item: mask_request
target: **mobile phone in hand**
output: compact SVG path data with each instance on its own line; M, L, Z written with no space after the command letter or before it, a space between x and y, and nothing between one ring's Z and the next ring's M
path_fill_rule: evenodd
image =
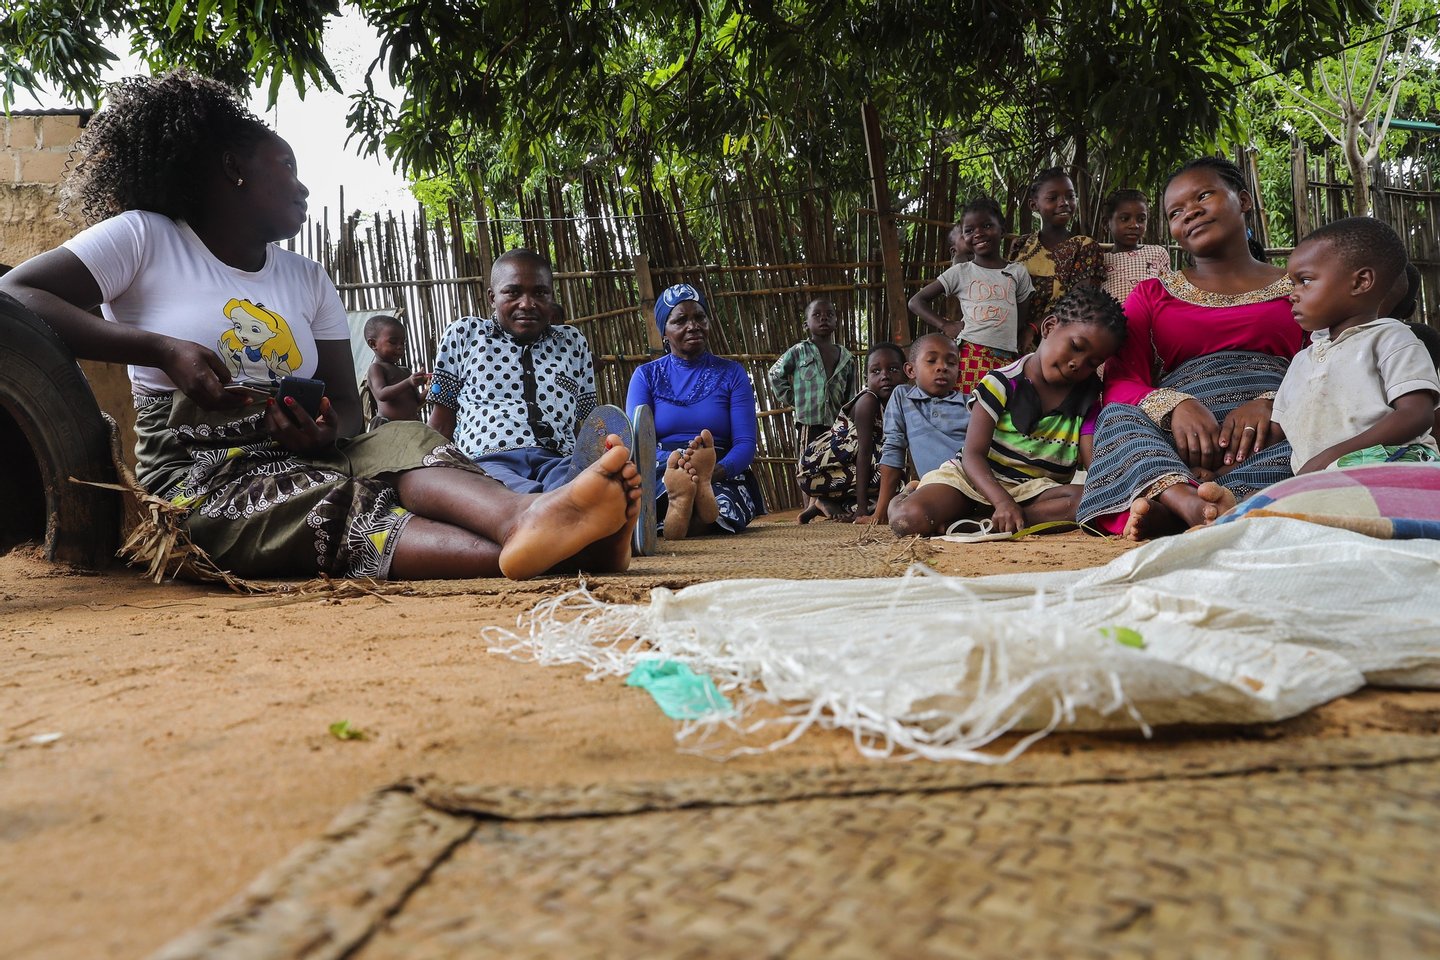
M299 406L307 412L312 419L318 417L320 412L321 402L325 395L326 384L322 380L290 376L282 377L276 399L279 403L285 404L288 398L293 398Z
M272 384L253 381L234 381L223 385L222 390L255 400L266 400L275 396L275 388Z

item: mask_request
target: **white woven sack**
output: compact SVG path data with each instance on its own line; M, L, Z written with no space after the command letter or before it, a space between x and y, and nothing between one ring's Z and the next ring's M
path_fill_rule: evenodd
M646 657L681 661L710 676L737 702L735 713L683 725L680 737L701 739L726 727L773 750L815 725L850 729L865 753L998 762L1019 754L1034 736L997 755L979 749L1011 730L1096 729L1179 723L1252 723L1286 718L1356 689L1371 678L1432 680L1440 674L1440 608L1432 597L1440 567L1440 544L1387 542L1295 521L1265 519L1223 526L1144 546L1097 570L965 579L915 572L899 580L809 581L758 580L714 582L677 591L655 590L650 605L600 605L581 591L540 605L512 631L490 631L496 650L540 662L586 663L594 676L623 676Z

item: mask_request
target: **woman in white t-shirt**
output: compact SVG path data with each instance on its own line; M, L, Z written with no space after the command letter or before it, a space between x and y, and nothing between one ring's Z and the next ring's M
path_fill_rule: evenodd
M77 143L63 202L91 226L64 244L17 267L0 281L0 287L43 318L80 357L128 363L136 406L138 475L150 491L188 509L189 536L219 565L243 576L327 575L400 579L505 575L522 579L562 565L614 571L628 566L630 536L638 510L639 476L618 445L566 487L538 496L518 495L487 477L440 435L417 422L396 422L364 435L346 319L336 289L318 264L276 245L304 226L308 191L298 179L293 151L221 84L182 70L163 77L122 80ZM287 376L321 379L327 387L314 417L297 403L268 395ZM104 320L88 312L99 304Z

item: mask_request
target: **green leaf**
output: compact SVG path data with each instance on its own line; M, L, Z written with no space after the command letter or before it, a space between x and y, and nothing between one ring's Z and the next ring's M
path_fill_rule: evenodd
M347 720L340 720L329 725L328 729L330 734L335 738L342 741L355 740L361 741L370 739L368 733L354 726Z
M165 22L166 28L170 31L174 31L184 13L185 7L185 0L176 0L169 12Z
M1142 635L1137 631L1127 627L1114 626L1100 628L1101 635L1106 637L1126 646L1138 649L1146 649L1146 644Z

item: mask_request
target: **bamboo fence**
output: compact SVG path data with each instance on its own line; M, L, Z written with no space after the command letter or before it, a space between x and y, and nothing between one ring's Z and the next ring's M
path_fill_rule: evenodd
M489 264L504 249L522 245L547 255L554 266L557 300L592 345L600 400L622 406L633 369L661 353L652 313L655 295L673 283L688 282L703 291L712 307L711 350L744 364L755 386L759 416L759 448L754 468L772 510L799 504L793 478L796 451L793 415L773 395L765 371L783 351L803 337L803 311L809 300L822 295L835 303L840 319L839 339L857 354L890 332L881 251L881 216L861 189L799 188L746 167L716 187L714 202L686 210L674 183L659 182L634 188L593 170L572 181L549 180L542 189L517 192L503 205L475 190L436 219L424 212L344 217L332 226L329 211L308 225L292 246L323 264L336 283L348 311L390 310L405 319L411 363L429 369L443 330L457 317L486 313ZM891 203L906 297L931 280L949 263L948 230L965 199L983 192L937 154ZM1424 278L1421 318L1440 319L1440 200L1427 167L1402 176L1380 173L1375 193L1376 213L1401 231ZM1333 161L1318 159L1295 167L1305 182L1296 192L1297 228L1348 215L1349 186L1336 178ZM918 332L918 321L911 317L909 335ZM519 215L498 217L499 208Z
M1422 287L1416 320L1440 327L1440 192L1436 189L1432 165L1416 157L1408 161L1389 163L1372 168L1372 215L1391 225L1404 240L1412 263L1420 270ZM1353 196L1349 170L1331 154L1311 158L1301 145L1295 149L1295 237L1300 238L1316 227L1351 215Z
M822 188L779 190L771 179L747 169L717 189L717 201L700 210L686 210L671 182L624 189L615 179L588 171L575 181L549 181L543 189L518 193L513 198L518 217L498 218L493 200L477 194L450 207L445 218L428 218L425 213L346 217L332 228L329 212L307 225L294 246L323 264L336 282L348 311L392 311L406 320L409 358L417 366L429 368L443 330L457 317L486 312L489 263L502 250L519 245L545 253L554 265L557 300L592 345L600 401L622 405L633 369L661 353L653 318L654 295L675 283L688 282L703 291L712 309L711 350L744 365L755 386L759 411L759 448L754 468L772 510L799 505L793 479L796 452L793 416L773 395L765 372L784 350L804 337L803 311L810 300L823 295L834 303L840 316L839 340L858 354L887 329L876 214L857 191L844 204ZM962 197L954 170L936 162L897 216L907 295L932 279L950 262L946 235ZM709 233L694 228L702 219Z

